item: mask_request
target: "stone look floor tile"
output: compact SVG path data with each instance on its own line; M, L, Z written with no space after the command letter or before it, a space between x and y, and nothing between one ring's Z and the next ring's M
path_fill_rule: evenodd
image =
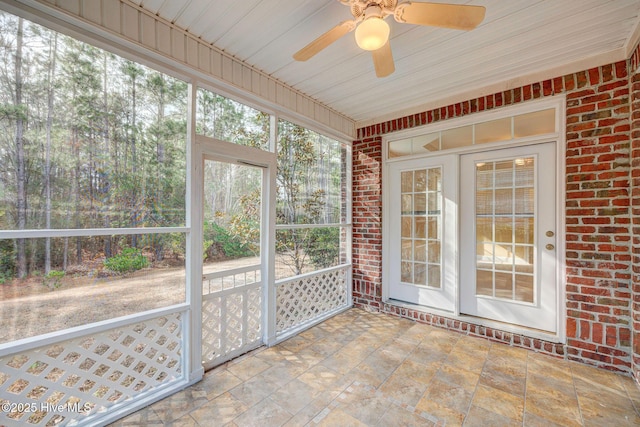
M298 379L317 390L322 391L330 389L342 376L337 372L331 369L321 365L316 365L299 376Z
M522 422L524 409L524 396L516 396L497 389L480 384L475 392L472 403L476 406L519 422Z
M296 352L313 344L315 341L306 338L300 335L297 335L279 344L281 346L292 352Z
M247 357L235 363L230 364L227 368L228 371L237 377L243 380L247 380L264 371L272 366L272 364L266 362L257 357Z
M491 426L514 427L523 425L522 421L517 421L496 413L480 407L472 405L465 419L464 424L465 427L484 427Z
M490 369L495 372L499 372L503 374L515 377L525 378L527 373L527 358L522 358L512 357L509 353L502 351L490 351L486 360L485 369ZM496 347L502 347L501 345Z
M525 401L525 405L526 411L564 426L578 426L582 425L582 420L576 396L571 396L563 395L552 390L530 390L528 386Z
M523 425L527 427L564 427L562 424L558 424L540 416L530 413L525 410L524 419Z
M347 352L341 351L337 352L323 360L320 364L333 370L341 374L345 374L358 365L362 360Z
M255 427L262 427L281 426L293 417L292 415L272 400L267 398L249 409L233 420L238 426Z
M267 379L262 377L254 377L240 384L229 391L234 397L240 400L248 406L252 406L256 404L272 394L280 387Z
M279 386L283 386L294 379L307 370L305 366L298 364L285 361L278 362L253 378L271 382Z
M446 406L439 404L428 398L422 398L418 403L415 408L418 413L423 412L435 417L444 422L447 427L456 426L462 426L466 413L459 412Z
M237 417L248 409L248 406L234 396L227 392L212 400L195 411L191 413L191 417L199 424L203 426L210 425L214 420L215 423L224 424L232 421Z
M376 313L353 309L332 318L274 347L257 349L206 373L203 381L116 422L112 426L154 426L199 427L215 425L234 427L257 426L428 426L521 426L525 427L612 426L640 425L640 392L633 379L592 367L425 325Z
M185 415L177 420L175 420L169 423L165 423L164 427L200 427L196 421L189 415Z
M325 411L311 421L308 425L323 427L333 427L337 426L350 427L363 427L368 425L353 417L339 409L335 409L333 410L327 410L325 415Z
M524 397L526 388L526 376L514 376L504 372L504 370L490 366L485 366L480 377L480 384L482 384L517 396Z
M278 404L284 409L292 414L296 414L315 399L319 393L316 389L298 379L295 379L271 394L269 398Z
M391 402L381 393L370 387L357 385L352 385L340 394L334 401L336 407L367 425L376 425L391 405Z
M229 372L225 369L214 370L207 374L202 381L192 387L201 389L207 393L207 398L210 400L224 393L242 383L242 380Z
M528 373L526 380L527 394L544 394L554 398L562 400L571 399L575 399L575 387L572 380L568 381L554 376L545 376L538 374L534 374Z
M460 386L469 391L473 392L476 388L480 375L478 374L459 367L443 364L434 377L435 378L455 385Z
M527 374L537 374L550 379L555 379L559 381L572 382L573 377L571 370L571 366L569 362L537 353L530 353L527 362Z
M148 407L130 415L111 424L110 427L131 427L158 426L162 426L165 424L154 411L149 407Z
M425 418L416 413L405 408L395 405L390 405L385 413L378 422L377 426L384 427L392 426L397 427L414 427L418 426L423 427L432 427L436 426L436 421Z
M150 408L154 411L163 422L168 422L178 419L205 404L208 402L206 391L193 388L188 388L153 404Z
M395 374L407 377L424 384L429 384L437 372L441 368L439 363L424 364L407 359L396 369Z
M394 373L381 385L379 389L385 396L393 401L397 404L402 404L412 406L414 407L421 399L428 385L419 382L409 377L399 374Z
M468 349L457 345L450 353L444 363L445 364L457 367L462 367L466 370L477 374L481 373L484 366L488 351L484 350L480 350Z
M437 364L441 364L448 358L449 352L442 351L437 348L437 345L432 342L427 343L426 344L424 340L412 353L408 355L407 359L415 362L425 364L425 365L437 363Z
M622 399L616 402L609 401L595 400L579 397L580 407L585 425L596 426L610 425L621 426L640 426L640 416L634 412L634 408L629 402Z
M467 412L472 401L473 392L466 389L460 386L453 385L450 383L435 379L429 386L424 395L423 399L428 399L432 402L448 408L463 414Z

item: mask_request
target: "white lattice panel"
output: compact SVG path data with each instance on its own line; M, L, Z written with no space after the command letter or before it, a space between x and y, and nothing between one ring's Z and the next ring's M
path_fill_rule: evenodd
M251 349L261 342L262 320L262 288L261 283L246 286L203 296L202 318L202 350L203 364L207 369Z
M323 271L279 283L277 287L276 304L276 333L281 334L287 330L319 317L333 310L346 306L348 301L347 274L347 267Z
M35 425L42 426L77 424L93 425L92 420L105 412L107 408L125 405L141 394L146 394L160 385L165 385L182 378L182 341L183 319L181 313L172 313L148 320L10 355L0 358L0 403L3 409L0 413L0 425L13 426Z

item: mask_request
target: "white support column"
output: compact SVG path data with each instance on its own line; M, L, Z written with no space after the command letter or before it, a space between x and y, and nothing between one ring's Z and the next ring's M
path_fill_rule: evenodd
M270 149L275 155L275 161L263 172L263 217L265 221L265 226L263 229L263 235L261 252L265 258L263 264L264 295L263 314L264 312L263 323L264 327L263 338L264 343L269 346L275 344L276 340L276 312L275 261L276 231L275 225L276 213L276 196L277 154L278 118L277 114L271 115L270 130Z
M197 87L196 83L190 83L188 91L188 103L187 140L187 171L185 199L186 203L187 225L190 230L187 234L186 255L187 262L186 271L186 278L187 284L186 293L187 301L190 306L190 319L188 326L190 339L185 350L189 355L185 358L190 365L188 369L190 382L195 382L200 380L205 372L202 366L202 256L202 231L203 227L202 210L202 198L203 164L202 156L196 145L195 127L196 129L196 95Z

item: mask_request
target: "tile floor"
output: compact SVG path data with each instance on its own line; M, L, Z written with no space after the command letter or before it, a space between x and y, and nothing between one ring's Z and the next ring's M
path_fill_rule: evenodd
M208 372L201 382L116 422L113 426L147 426L160 425L183 426L449 426L640 426L640 392L631 378L576 363L569 362L389 316L352 309L271 348L261 348Z

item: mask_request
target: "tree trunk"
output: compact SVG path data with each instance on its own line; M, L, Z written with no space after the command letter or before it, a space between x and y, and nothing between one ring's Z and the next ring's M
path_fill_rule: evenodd
M81 229L80 211L80 206L81 202L80 195L80 171L81 165L79 144L78 129L74 125L72 140L73 148L76 162L75 167L74 179L75 183L74 187L75 199L75 229ZM76 262L78 265L82 263L82 244L81 237L77 236L76 239Z
M104 150L103 154L104 158L102 169L103 173L101 179L103 207L103 224L104 228L111 228L111 221L109 212L110 208L110 182L111 176L109 163L110 163L109 125L109 117L107 113L109 111L108 100L108 55L105 51L104 55L103 80L103 103L104 107L103 124L103 138ZM104 258L112 258L112 245L111 236L104 236L103 241Z
M57 49L57 33L53 32L53 44L50 50L50 56L48 86L47 119L46 125L45 170L45 198L46 202L45 213L45 229L51 229L51 212L52 208L51 191L51 135L53 123L54 91L54 83ZM51 271L51 237L45 238L45 275Z
M161 130L165 112L165 85L164 76L160 76L162 83L160 88L160 92L157 119L158 133L156 150L157 156L156 186L157 190L156 201L155 206L157 206L157 217L163 220L163 209L162 209L164 196L162 179L164 166L165 157L164 134ZM164 235L157 235L154 240L155 244L154 246L155 258L156 261L163 261L164 248L163 245L164 239ZM164 226L164 220L162 224Z
M134 71L132 78L132 128L130 142L131 146L132 164L132 174L136 182L138 178L137 174L138 170L137 160L136 139L136 76ZM131 222L133 227L136 227L140 216L138 202L138 193L134 190L131 199L133 203L132 215ZM138 243L138 235L134 234L131 237L131 246L137 249Z
M18 230L26 229L27 200L26 187L26 171L24 141L24 119L22 109L22 88L23 84L22 75L22 58L23 36L23 19L19 18L18 22L16 54L15 63L15 84L16 126L16 134L15 138L16 146L16 154L17 204L17 214ZM26 243L26 239L21 238L17 240L17 274L18 278L24 278L27 274Z

